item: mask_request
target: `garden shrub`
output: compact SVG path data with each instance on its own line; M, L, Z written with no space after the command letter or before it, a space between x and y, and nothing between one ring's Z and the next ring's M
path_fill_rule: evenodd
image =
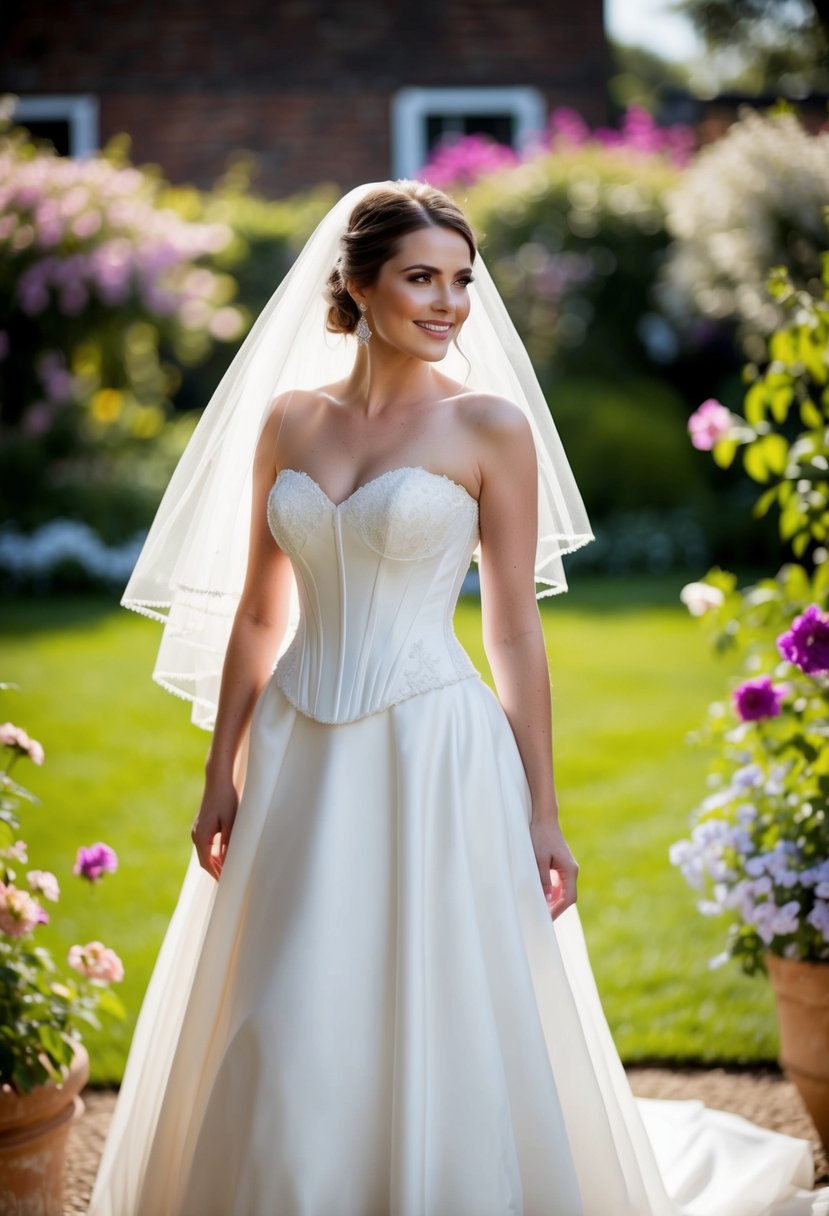
M656 290L662 308L692 343L703 322L736 326L737 337L750 359L762 359L765 339L785 318L779 303L766 292L766 281L773 267L786 266L796 286L820 296L820 254L826 237L822 211L829 197L829 129L814 135L807 132L795 114L786 108L764 114L747 108L722 138L702 149L666 195L666 225L673 242Z

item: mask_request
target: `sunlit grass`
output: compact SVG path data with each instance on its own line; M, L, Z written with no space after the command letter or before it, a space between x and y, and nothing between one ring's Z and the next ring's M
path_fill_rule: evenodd
M688 812L704 792L705 756L685 743L685 733L699 723L709 700L722 695L729 667L708 653L701 631L676 600L683 578L602 581L579 577L569 595L544 601L542 611L553 682L556 780L565 828L581 866L580 907L596 976L618 1047L625 1059L748 1061L774 1059L777 1047L772 1001L765 981L744 979L733 966L711 973L706 961L722 948L722 925L697 914L692 894L667 859L668 845L685 831ZM190 829L201 792L202 764L210 737L189 722L189 707L149 681L160 627L99 598L9 603L0 611L0 678L17 681L22 690L4 695L0 714L25 727L47 748L44 768L18 766L17 774L43 801L26 819L33 865L57 872L64 895L54 910L56 924L39 930L61 959L71 943L99 938L119 952L127 970L120 992L131 1013L126 1024L107 1022L103 1033L89 1038L95 1081L117 1079L146 984L191 853ZM120 869L91 890L70 874L77 847L101 839L119 854ZM476 601L463 600L455 618L458 635L479 668L488 675L480 640L480 613Z

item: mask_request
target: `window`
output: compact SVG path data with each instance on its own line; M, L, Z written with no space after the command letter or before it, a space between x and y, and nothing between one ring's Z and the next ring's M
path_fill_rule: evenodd
M413 177L427 160L433 148L445 137L478 133L485 134L500 142L520 149L530 136L542 130L546 122L546 106L540 93L532 87L408 88L398 91L392 102L392 173L395 178Z
M54 95L50 96L22 96L17 99L12 116L15 123L26 128L34 137L50 139L59 155L82 156L94 152L99 147L98 100L90 95Z

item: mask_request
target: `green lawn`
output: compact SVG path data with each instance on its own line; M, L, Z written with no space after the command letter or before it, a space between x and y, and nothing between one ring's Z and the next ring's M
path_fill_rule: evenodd
M699 723L709 700L722 695L729 666L708 653L701 631L677 601L682 576L602 580L579 576L569 594L542 602L553 684L556 777L564 824L581 866L580 905L597 980L620 1052L626 1061L663 1059L743 1062L774 1059L777 1047L772 1001L765 980L748 981L731 966L710 973L706 960L722 948L722 926L696 913L693 896L666 858L669 843L684 833L688 813L704 791L705 756L685 743L685 733ZM192 849L189 832L197 808L208 735L190 724L189 707L149 681L160 627L101 598L9 602L0 609L0 678L20 683L21 692L4 694L0 714L27 728L47 749L42 770L20 763L16 772L42 799L24 830L35 866L55 870L65 894L54 910L56 923L39 931L61 958L71 943L99 938L119 952L127 970L120 992L131 1013L126 1024L107 1023L105 1033L88 1038L95 1082L118 1079L142 995ZM120 870L91 889L70 874L77 847L101 839L119 854ZM478 604L464 599L455 618L458 635L481 670L489 674L481 647Z

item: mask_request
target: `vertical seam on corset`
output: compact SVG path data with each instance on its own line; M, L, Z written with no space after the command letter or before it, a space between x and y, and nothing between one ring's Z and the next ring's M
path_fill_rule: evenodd
M362 631L362 638L356 664L356 670L363 672L363 659L366 652L370 653L376 630L377 613L376 608L378 582L383 565L382 561L378 561L375 566L365 630ZM377 666L375 662L371 688L371 695L373 698L377 677ZM364 705L368 699L364 682L360 681L363 685L363 691L360 699ZM360 685L355 681L352 685L351 712L353 712L353 691Z
M347 604L345 566L342 541L341 516L340 511L334 511L333 518L335 537L335 550L336 554L339 584L340 618L340 633L337 677L334 700L335 714L339 716L345 661L345 647L347 632Z
M315 634L319 641L316 650L318 658L317 686L314 698L314 709L319 705L319 692L324 656L324 646L321 609L317 584L309 563L298 553L292 560L306 572L304 583L306 590L310 587L313 593L313 604L311 604L311 595L307 597L309 614L313 620ZM299 649L299 660L294 681L296 689L295 696L299 699L299 690L303 686L305 671L309 661L309 653L313 650L308 645L308 626L300 610L300 620L295 636L290 645L296 645L298 639L302 641L302 645Z

